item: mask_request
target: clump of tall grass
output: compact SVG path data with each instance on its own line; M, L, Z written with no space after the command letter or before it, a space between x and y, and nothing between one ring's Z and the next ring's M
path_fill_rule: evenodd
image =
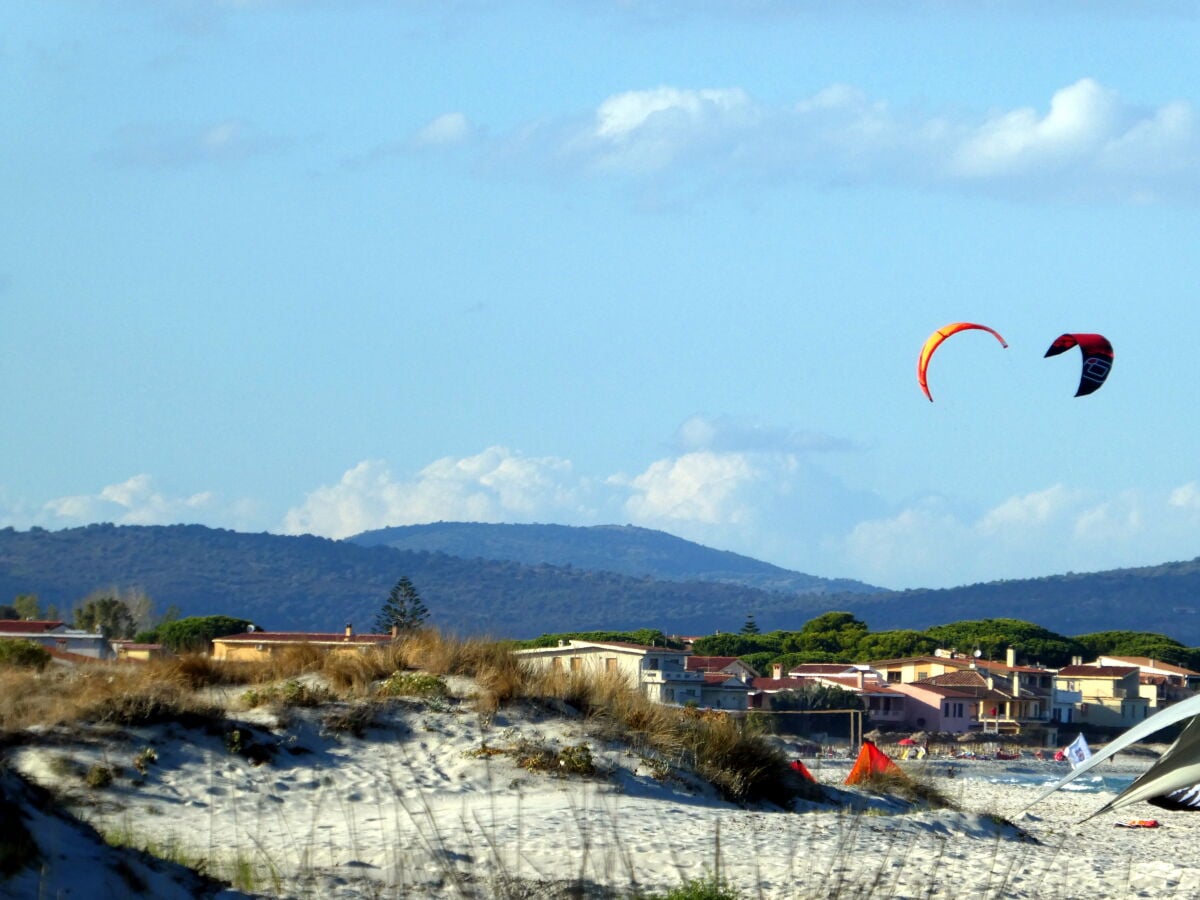
M897 797L911 803L931 809L958 809L955 803L929 780L918 775L913 775L900 771L885 771L872 773L858 783L859 787L877 793Z
M551 671L531 676L526 690L531 697L541 695L569 703L588 717L603 736L629 738L637 746L693 771L715 786L725 798L737 802L767 801L786 807L796 799L823 799L820 787L799 777L788 766L786 756L759 732L750 718L733 716L726 712L669 707L646 698L617 673L604 673L591 677L579 672L565 673Z

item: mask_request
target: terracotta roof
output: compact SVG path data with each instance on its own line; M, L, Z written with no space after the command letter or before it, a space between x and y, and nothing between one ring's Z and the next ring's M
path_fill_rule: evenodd
M1113 660L1133 666L1156 669L1175 674L1190 676L1200 676L1197 672L1186 668L1147 657L1125 656L1114 656L1102 654L1103 658Z
M285 643L381 643L390 642L393 637L389 634L353 634L347 637L343 632L329 633L312 633L254 631L256 632L245 632L214 638L214 642Z
M1006 673L1011 672L1015 672L1023 674L1052 674L1054 670L1038 666L1008 666L1007 664L988 660L978 660L977 665L982 668Z
M113 644L117 650L134 651L146 650L150 651L157 650L161 650L164 646L160 643L136 643L132 641L114 641Z
M83 654L60 650L52 647L44 647L51 657L61 662L75 664L90 664L103 662L100 659Z
M1120 678L1139 671L1136 667L1106 666L1077 665L1072 665L1059 669L1058 675L1069 677Z
M964 670L956 672L948 673L913 682L917 684L935 684L940 686L963 687L987 687L986 678L976 670Z
M719 672L704 672L703 677L705 685L722 685L727 683L731 683L735 685L742 685L744 684L737 676Z
M0 634L32 634L49 632L64 625L63 621L35 620L0 620Z

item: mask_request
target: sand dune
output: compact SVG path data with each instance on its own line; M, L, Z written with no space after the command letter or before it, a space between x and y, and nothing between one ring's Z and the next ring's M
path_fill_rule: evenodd
M1200 894L1200 817L1136 806L1124 815L1079 824L1148 764L1150 758L1117 758L1095 779L1025 811L1044 785L1064 772L1060 764L1024 760L1008 763L935 759L904 764L951 796L962 811L910 811L901 803L839 788L850 760L809 761L810 768L840 802L788 811L741 807L722 801L712 788L634 746L596 739L581 721L529 705L481 717L466 702L406 700L382 707L362 738L329 726L327 709L239 710L236 694L229 694L230 728L213 733L176 724L120 730L89 728L41 732L8 752L11 766L22 775L65 796L75 813L107 835L186 861L202 860L208 871L253 893L306 897L431 897L554 896L571 884L619 892L664 890L717 872L749 897L1106 898ZM597 770L594 775L563 777L521 769L510 751L515 747L570 747L586 743ZM71 886L69 856L19 884ZM119 769L113 784L100 789L86 788L79 775L97 763ZM1153 817L1164 824L1154 831L1114 828L1116 820ZM139 775L132 762L147 747L158 757ZM244 750L252 744L271 759L255 766ZM85 882L66 895L90 896Z

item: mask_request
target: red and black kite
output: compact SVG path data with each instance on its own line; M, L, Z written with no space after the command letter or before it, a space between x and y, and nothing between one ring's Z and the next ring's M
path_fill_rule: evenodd
M1102 386L1111 369L1114 357L1113 349L1109 341L1102 335L1089 333L1067 333L1056 338L1047 351L1045 357L1058 355L1076 346L1080 348L1083 358L1081 379L1075 397L1084 396L1092 393Z

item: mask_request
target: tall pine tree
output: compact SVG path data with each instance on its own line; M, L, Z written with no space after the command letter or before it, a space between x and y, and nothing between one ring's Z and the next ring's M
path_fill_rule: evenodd
M416 631L423 625L429 614L416 589L407 576L400 578L391 591L375 622L375 632L381 634L389 633L394 627L400 632Z

